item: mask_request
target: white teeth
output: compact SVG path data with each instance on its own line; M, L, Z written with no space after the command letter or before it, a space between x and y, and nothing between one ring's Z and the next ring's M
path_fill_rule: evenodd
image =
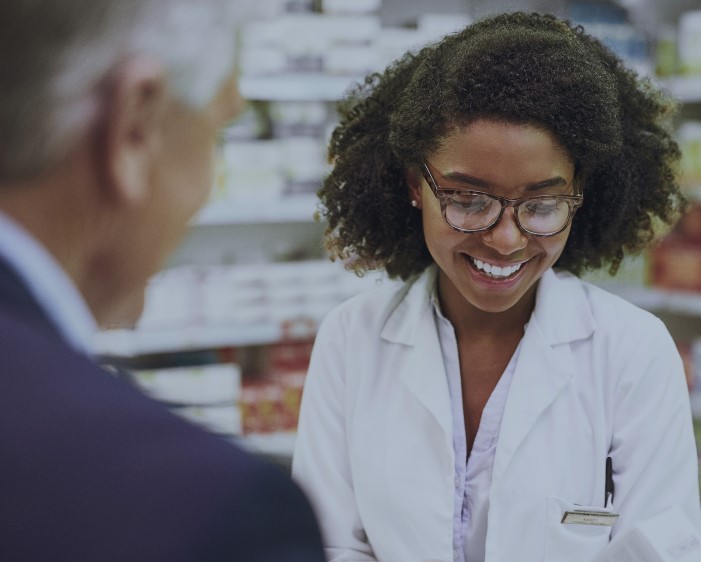
M479 269L485 272L492 277L504 278L510 276L520 269L524 262L510 266L502 267L496 266L479 260L475 258L472 258L474 265Z

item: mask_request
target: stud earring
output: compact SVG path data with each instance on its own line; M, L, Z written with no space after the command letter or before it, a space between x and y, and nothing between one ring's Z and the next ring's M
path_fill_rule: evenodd
M412 200L411 203L412 207L417 208L418 206L418 202L416 200Z

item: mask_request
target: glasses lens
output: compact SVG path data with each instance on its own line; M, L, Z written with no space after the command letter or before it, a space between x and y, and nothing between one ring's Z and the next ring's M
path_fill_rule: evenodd
M559 199L555 197L550 198L535 198L531 200L525 201L518 205L518 219L523 228L535 233L542 234L547 234L556 232L564 228L568 221L569 217L569 206L566 200Z
M467 194L452 195L447 199L445 212L447 221L454 227L469 230L475 230L487 227L497 218L500 212L501 208L499 201L483 194L473 193L465 193Z

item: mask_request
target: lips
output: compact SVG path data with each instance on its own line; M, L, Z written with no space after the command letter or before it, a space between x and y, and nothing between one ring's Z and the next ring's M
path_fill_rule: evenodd
M528 260L506 264L499 265L492 263L480 260L471 256L467 256L470 264L477 270L483 274L493 279L501 280L502 279L507 279L517 274Z

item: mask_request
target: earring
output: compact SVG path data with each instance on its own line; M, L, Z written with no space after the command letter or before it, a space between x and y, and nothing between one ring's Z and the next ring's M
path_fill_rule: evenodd
M416 200L412 200L411 203L412 207L417 208L418 206L418 202Z

